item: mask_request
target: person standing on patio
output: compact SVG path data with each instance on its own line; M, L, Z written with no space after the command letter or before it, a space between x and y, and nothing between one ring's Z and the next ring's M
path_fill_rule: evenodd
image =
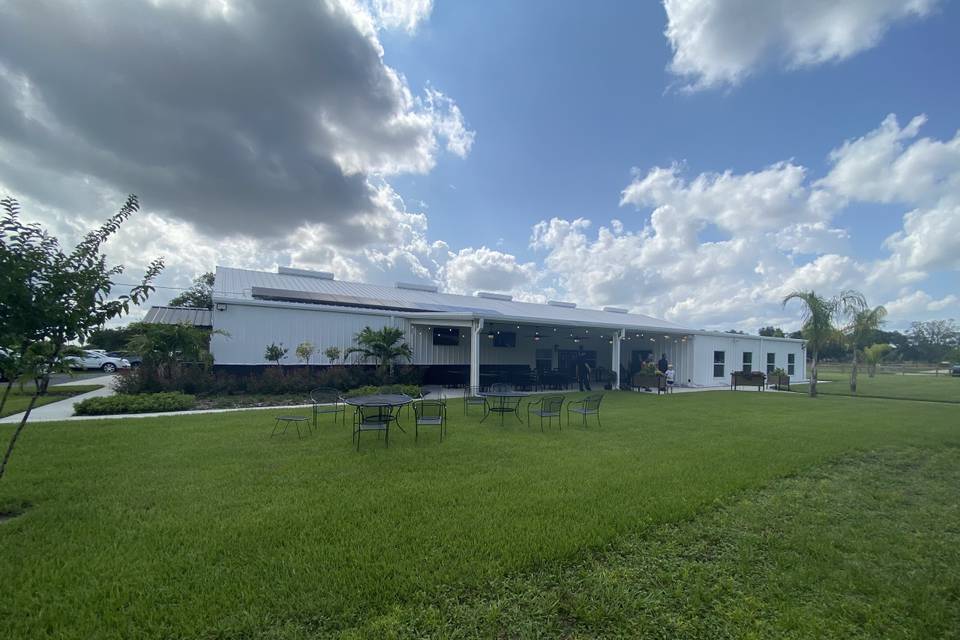
M581 354L577 361L576 372L580 391L591 391L590 380L589 381L590 373L590 368L582 354Z
M669 366L669 363L666 357L666 353L663 353L660 359L657 363L657 368L661 374L666 374Z

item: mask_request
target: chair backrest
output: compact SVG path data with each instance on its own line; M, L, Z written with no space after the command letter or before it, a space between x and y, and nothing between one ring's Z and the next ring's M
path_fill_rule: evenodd
M604 396L603 394L593 394L585 397L583 401L585 409L590 410L599 410L600 404Z
M491 385L490 388L490 392L506 392L513 391L513 384L499 382Z
M357 410L360 421L369 423L378 422L387 422L389 417L393 416L400 408L396 406L358 405Z
M561 412L564 397L559 395L554 396L547 396L543 398L543 411L548 412Z
M341 400L341 393L338 389L330 387L320 387L313 389L310 393L311 401L316 404L325 404L337 402Z
M435 418L442 417L445 406L443 402L439 400L422 400L417 402L413 403L413 408L417 419L424 418L424 417Z

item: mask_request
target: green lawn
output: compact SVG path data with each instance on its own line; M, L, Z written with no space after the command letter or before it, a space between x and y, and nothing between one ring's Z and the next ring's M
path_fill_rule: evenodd
M68 386L52 386L48 388L48 394L39 398L35 407L59 401L77 395L101 388L102 385L72 385ZM32 396L32 388L25 388L24 393L20 393L16 385L12 389L5 405L0 414L0 418L25 411Z
M858 376L857 397L871 397L922 400L960 403L960 377L923 375L878 374L872 378L861 372ZM849 374L830 372L818 372L818 380L829 382L825 384L818 384L818 393L833 395L852 395L849 388ZM792 385L793 391L807 392L807 385Z
M0 486L0 510L25 512L0 525L0 609L7 637L239 637L302 638L323 635L406 637L408 628L441 638L470 621L475 635L536 636L541 629L572 629L572 636L633 635L641 628L630 611L646 610L695 637L773 636L762 629L818 629L837 638L880 633L867 607L835 599L834 588L928 621L901 620L902 638L923 629L954 629L959 590L943 576L960 574L956 553L928 556L956 546L956 514L930 530L931 543L902 546L893 529L866 549L872 570L861 570L855 548L841 544L844 532L875 538L859 524L885 510L883 468L957 464L942 456L960 446L960 408L953 405L823 397L812 400L797 394L711 392L663 397L625 393L607 394L603 426L542 433L518 424L464 419L459 404L452 404L449 437L440 445L434 432L415 445L412 435L396 434L388 450L370 436L360 453L353 452L348 426L326 422L319 433L300 441L294 432L270 440L273 411L30 425ZM591 605L604 576L618 576L617 554L648 545L656 557L672 539L690 540L664 556L663 581L615 586L611 577L609 599ZM776 548L739 582L718 572L743 565L753 547L746 523L779 537L758 518L766 513L785 530L795 523L800 546ZM582 599L555 609L540 587L541 575L578 575L603 548L614 556L600 558ZM929 523L940 517L941 505L958 503L956 475L937 493L909 474L897 484ZM882 464L870 484L849 479L847 465L818 467L852 452L880 448L916 458ZM904 563L912 566L909 584L929 583L921 608L904 589ZM517 588L528 590L529 618L517 617ZM724 600L712 610L708 585L715 574ZM819 486L824 490L823 504L799 499ZM705 614L712 614L717 633L699 626ZM849 554L853 565L845 572L835 563ZM827 532L823 523L836 519L844 528ZM801 473L797 486L781 478ZM738 512L746 500L757 507Z

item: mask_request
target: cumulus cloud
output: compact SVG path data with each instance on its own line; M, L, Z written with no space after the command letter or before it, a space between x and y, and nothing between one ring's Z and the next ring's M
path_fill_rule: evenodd
M736 85L765 65L783 65L791 68L811 66L844 59L875 46L891 26L906 19L927 16L939 3L935 0L663 0L668 22L665 34L673 50L670 70L688 84L688 88L699 89Z
M812 179L807 168L785 161L751 172L702 173L687 179L682 164L636 171L621 195L621 204L638 210L640 223L628 226L618 219L591 234L592 222L584 218L543 220L533 227L530 246L543 254L544 280L556 279L561 290L571 291L578 301L595 306L615 304L698 327L756 329L757 320L796 326L797 317L781 310L781 299L794 289L812 289L828 293L851 287L864 290L873 301L908 299L932 273L960 269L960 165L956 156L957 140L916 139L925 120L920 116L901 129L892 115L875 130L842 144L830 154L831 171L819 180ZM859 260L849 256L849 231L833 224L837 215L859 201L903 204L914 208L903 214L903 228L885 240L888 256L878 260ZM954 295L912 306L914 313L948 313L960 307ZM722 239L703 240L706 230Z
M536 266L532 263L522 263L513 255L484 247L462 249L455 253L451 252L438 274L438 279L446 292L471 294L479 290L497 292L522 292L530 287L537 278Z
M78 176L113 192L136 192L160 213L193 223L204 233L280 237L305 224L320 225L333 245L358 246L370 239L368 228L375 228L375 240L385 241L396 212L379 200L378 180L399 173L423 173L433 168L441 145L464 157L474 139L454 101L434 88L416 97L400 74L385 64L375 28L377 21L412 28L429 13L430 2L374 2L374 16L362 5L349 2L298 0L271 4L240 0L219 4L100 0L64 10L54 3L38 2L6 4L0 27L0 153L2 175L21 192L43 202L67 200L62 179L51 182L18 178L46 171L71 178Z

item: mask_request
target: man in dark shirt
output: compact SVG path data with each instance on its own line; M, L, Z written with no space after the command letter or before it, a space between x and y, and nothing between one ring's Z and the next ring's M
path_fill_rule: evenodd
M665 374L668 369L669 363L666 357L666 353L663 353L660 360L657 363L657 368L661 373Z

